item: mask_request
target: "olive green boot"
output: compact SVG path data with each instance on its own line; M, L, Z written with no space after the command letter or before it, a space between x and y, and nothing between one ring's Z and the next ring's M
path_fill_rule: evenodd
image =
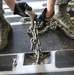
M71 19L70 19L70 15L67 13L67 5L68 5L68 2L67 1L70 1L70 0L64 0L64 3L63 0L59 0L61 3L58 2L56 4L55 7L57 7L57 8L55 8L56 13L55 13L54 17L53 17L56 21L57 22L57 26L60 27L65 32L65 34L71 38L74 39L74 25L73 22L71 21ZM61 1L62 1L62 2ZM66 2L65 2L66 1ZM63 3L62 2L63 2Z
M8 38L11 33L12 29L9 23L4 17L3 15L0 15L0 52L3 52L7 47L8 42Z

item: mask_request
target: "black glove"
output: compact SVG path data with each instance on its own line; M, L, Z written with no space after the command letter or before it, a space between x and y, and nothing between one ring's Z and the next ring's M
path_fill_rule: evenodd
M13 14L17 14L24 17L28 17L27 13L26 15L25 12L26 9L31 11L33 9L25 2L21 2L23 3L16 3L15 5Z
M40 16L36 16L35 20L36 20L38 27L39 30L42 30L45 26L46 28L46 25L50 24L49 21L49 19L46 19L45 15L46 15L47 8L45 8Z

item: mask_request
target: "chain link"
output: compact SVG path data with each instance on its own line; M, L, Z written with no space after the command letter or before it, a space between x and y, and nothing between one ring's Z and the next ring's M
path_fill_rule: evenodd
M42 57L43 53L42 52L42 48L41 43L39 39L39 35L38 28L36 21L34 21L35 15L36 14L32 11L28 11L27 9L26 13L30 16L31 20L31 26L29 28L28 33L32 35L31 40L30 38L31 47L30 48L33 52L34 50L35 55L33 56L36 58L36 62L34 63L39 64L40 64L40 57Z
M35 55L34 55L36 58L36 64L39 64L40 62L40 57L42 54L41 50L42 52L42 48L41 43L39 39L38 28L36 23L34 23L34 25L33 29L31 33L32 37L30 41L31 45L31 48L30 49L34 51Z

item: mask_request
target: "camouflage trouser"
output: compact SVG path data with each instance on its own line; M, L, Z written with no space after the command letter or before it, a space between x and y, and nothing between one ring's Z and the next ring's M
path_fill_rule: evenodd
M56 0L56 4L60 4L58 5L62 4L66 4L72 0Z
M0 14L3 14L4 12L2 2L2 0L0 0Z

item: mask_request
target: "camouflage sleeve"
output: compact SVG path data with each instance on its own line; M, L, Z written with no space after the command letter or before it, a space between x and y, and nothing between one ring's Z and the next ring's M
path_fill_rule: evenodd
M66 4L72 0L56 0L56 3L59 4Z
M2 4L2 0L0 0L0 14L4 14L3 5Z

